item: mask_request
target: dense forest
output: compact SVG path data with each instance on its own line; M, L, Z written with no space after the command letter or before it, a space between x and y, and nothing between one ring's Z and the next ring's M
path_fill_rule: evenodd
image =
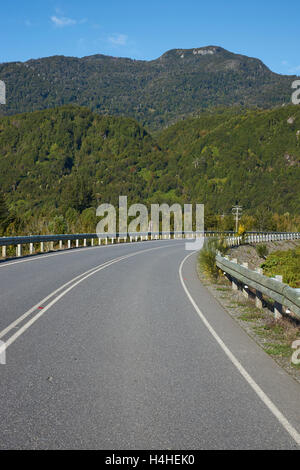
M103 116L81 107L69 105L50 109L0 118L0 228L2 234L15 234L84 231L94 231L96 224L95 209L101 202L117 204L119 195L127 195L130 203L205 203L206 217L206 228L232 229L234 225L230 208L238 201L243 207L243 224L248 229L287 230L300 230L300 107L291 105L269 110L247 110L237 107L210 110L200 113L198 117L182 120L153 136L132 118Z
M0 107L0 115L10 115L70 104L85 106L102 115L120 115L133 117L150 131L160 130L181 118L208 108L219 106L235 106L269 108L291 102L291 84L296 77L276 74L266 67L260 60L233 53L216 46L192 49L172 49L155 60L145 61L99 55L90 56L81 58L57 56L33 60L0 64L0 79L6 83L7 91L7 104Z

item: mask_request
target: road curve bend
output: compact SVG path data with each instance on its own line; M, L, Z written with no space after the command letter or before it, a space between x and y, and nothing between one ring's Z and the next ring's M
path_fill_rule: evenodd
M183 241L168 240L78 249L0 263L0 340L6 344L6 364L0 364L0 422L0 449L7 449L243 449L300 449L300 386L259 348L212 297L198 279L195 267L196 255L185 251Z

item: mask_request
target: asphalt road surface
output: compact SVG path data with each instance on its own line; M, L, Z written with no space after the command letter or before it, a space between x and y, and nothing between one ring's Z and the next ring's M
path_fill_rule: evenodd
M185 250L183 241L167 240L78 249L0 263L0 339L6 343L6 364L0 364L0 449L178 449L300 449L300 386L254 343L210 295L197 278L195 267L196 255Z

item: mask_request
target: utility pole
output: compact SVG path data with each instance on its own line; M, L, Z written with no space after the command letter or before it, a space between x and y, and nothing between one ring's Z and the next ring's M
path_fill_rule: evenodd
M239 206L238 204L232 208L232 212L235 217L236 227L236 233L238 232L238 228L239 224L240 216L242 212L242 206Z

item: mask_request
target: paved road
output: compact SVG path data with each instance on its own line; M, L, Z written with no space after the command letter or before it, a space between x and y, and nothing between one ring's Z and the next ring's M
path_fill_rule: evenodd
M0 423L0 448L37 449L227 449L298 449L300 442L300 386L263 352L227 314L198 281L195 270L195 254L182 262L187 255L182 241L156 241L73 250L0 264L0 338L7 343L7 365L0 365Z

